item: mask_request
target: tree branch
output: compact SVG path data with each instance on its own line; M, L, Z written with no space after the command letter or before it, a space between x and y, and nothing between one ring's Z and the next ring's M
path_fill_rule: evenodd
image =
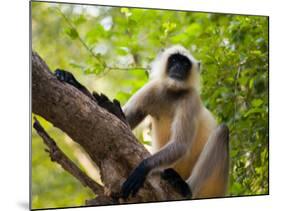
M89 187L93 192L94 193L98 195L103 195L104 193L103 187L94 181L79 168L78 168L76 164L67 157L57 145L55 141L50 137L41 125L39 121L34 117L34 122L33 126L35 130L36 130L38 134L43 140L45 144L45 145L50 149L46 150L49 154L51 158L51 160L56 162L61 165L62 168L68 172L77 179L85 186Z
M90 157L97 165L100 168L101 178L106 189L110 190L113 195L118 193L122 184L128 176L131 171L145 158L149 156L148 151L138 141L134 136L128 126L114 116L97 105L94 101L74 87L58 80L53 75L45 63L36 52L32 52L32 112L43 117L57 127L64 131L88 153ZM143 187L134 198L129 198L127 202L155 201L179 199L181 197L168 184L160 179L159 175L155 175L148 177Z

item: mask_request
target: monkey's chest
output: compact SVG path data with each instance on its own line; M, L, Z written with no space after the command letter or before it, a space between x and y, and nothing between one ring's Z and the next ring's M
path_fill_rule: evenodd
M172 129L172 125L173 119L168 116L163 116L160 118L152 118L152 145L153 153L159 152L158 151L162 148L170 141ZM182 176L182 178L186 179L188 178L193 167L205 143L206 137L201 136L205 133L202 133L202 135L196 135L194 143L191 147L190 152L186 154L175 163L174 163L172 167ZM200 126L199 133L200 133L201 128ZM188 124L187 122L187 126L188 128Z
M152 118L152 142L153 152L156 152L164 146L169 141L171 133L171 128L172 120L169 116L165 116L158 119L159 118Z

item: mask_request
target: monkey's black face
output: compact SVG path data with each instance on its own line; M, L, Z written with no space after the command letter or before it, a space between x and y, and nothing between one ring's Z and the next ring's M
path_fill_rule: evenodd
M167 72L168 76L174 79L179 80L185 80L188 76L191 70L192 66L192 62L185 56L178 53L174 54L172 54L168 59L167 68Z

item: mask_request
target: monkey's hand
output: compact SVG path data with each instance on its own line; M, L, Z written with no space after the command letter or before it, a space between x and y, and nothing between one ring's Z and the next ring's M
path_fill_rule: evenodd
M191 190L189 186L181 177L174 169L170 168L168 168L163 171L161 175L162 179L166 180L169 184L173 186L182 196L188 199L191 199L192 195L192 194Z
M125 199L129 197L130 194L132 194L132 196L135 196L139 189L142 187L145 180L150 170L147 166L145 160L138 165L123 184L121 190L121 197Z
M79 90L92 99L94 99L93 98L90 92L81 84L76 80L72 73L69 72L65 70L60 69L56 69L54 74L57 78L57 79L61 81L69 84L73 86Z
M93 95L97 102L99 106L100 106L105 109L109 112L113 114L122 121L127 124L127 122L124 114L120 104L118 100L115 99L111 102L108 98L108 97L103 94L99 94L95 92L93 92Z
M115 99L111 102L108 98L108 97L103 94L100 94L100 95L95 92L92 94L81 84L76 80L72 73L69 72L65 70L60 69L56 69L54 74L57 78L59 80L69 84L81 91L92 99L96 101L98 105L105 109L109 112L113 114L122 121L127 124L127 122L124 114L120 105L119 101Z
M54 74L57 78L58 79L61 81L65 82L79 89L81 85L75 78L72 73L68 72L68 71L60 69L56 69Z

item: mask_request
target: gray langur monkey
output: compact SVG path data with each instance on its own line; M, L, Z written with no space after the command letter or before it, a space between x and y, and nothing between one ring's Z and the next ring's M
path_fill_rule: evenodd
M131 98L123 108L122 110L117 100L110 101L104 94L99 95L95 92L92 94L82 85L78 82L70 72L60 69L55 70L55 76L61 81L69 83L94 100L102 107L113 114L126 123L133 129L148 115L152 117L152 129L154 154L144 160L136 167L123 184L121 190L121 197L126 198L130 195L134 196L143 184L148 174L156 170L160 170L164 169L161 176L177 189L181 194L187 198L207 198L224 196L226 192L229 172L229 130L225 124L218 126L213 116L210 112L202 103L200 97L200 63L182 46L177 45L169 48L160 53L152 65L151 80L135 94Z
M152 145L155 152L153 155L143 160L134 170L123 184L121 191L123 198L127 198L131 194L134 196L143 184L147 175L151 172L157 169L165 169L161 176L178 189L182 195L188 198L201 198L220 197L225 195L227 187L229 167L229 131L226 125L217 126L215 119L208 109L202 104L199 91L200 87L200 63L182 46L177 45L169 48L160 53L152 65L151 80L135 94L131 98L123 108L126 119L132 130L149 114L152 119Z

